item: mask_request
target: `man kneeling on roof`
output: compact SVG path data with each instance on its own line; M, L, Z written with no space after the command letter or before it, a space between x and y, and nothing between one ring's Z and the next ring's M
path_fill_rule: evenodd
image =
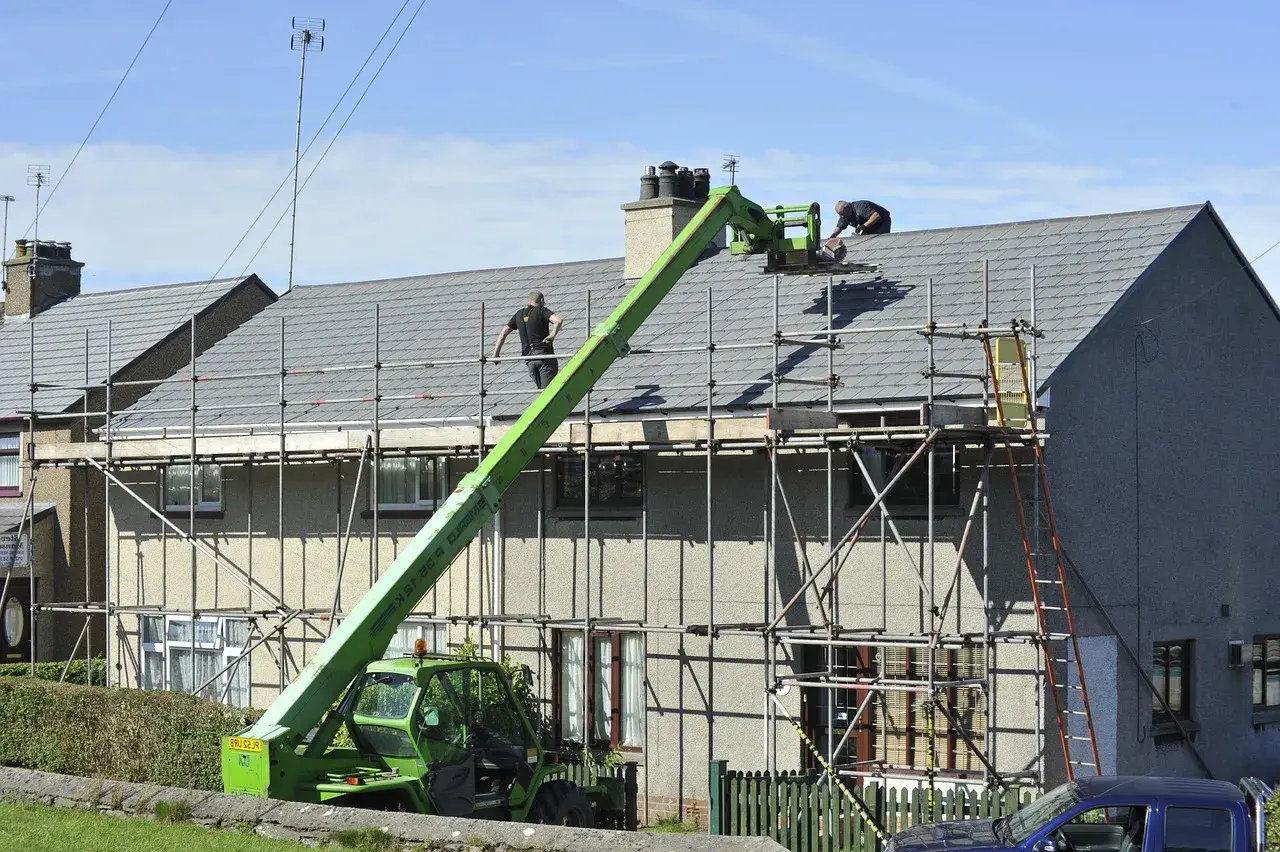
M861 200L851 202L840 200L835 203L835 211L839 217L837 224L828 241L833 240L848 227L852 226L856 235L888 234L891 230L891 216L887 209L871 201Z
M504 342L511 331L518 331L521 342L521 355L526 357L536 355L554 355L553 342L563 326L561 319L544 305L544 293L533 289L529 294L527 306L516 312L500 332L493 351L493 358L498 358ZM558 362L554 357L529 359L526 363L536 387L540 389L547 387L558 371Z

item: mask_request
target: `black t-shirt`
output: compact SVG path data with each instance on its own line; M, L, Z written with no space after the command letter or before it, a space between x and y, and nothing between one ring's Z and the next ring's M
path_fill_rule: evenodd
M550 319L552 312L543 305L530 305L516 312L506 326L519 332L521 343L521 355L526 356L533 352L553 354L552 346L543 342L550 333Z
M862 226L872 214L878 212L882 219L888 220L890 216L889 211L878 204L865 200L859 200L848 203L844 215L840 217L839 225L842 230L850 226Z

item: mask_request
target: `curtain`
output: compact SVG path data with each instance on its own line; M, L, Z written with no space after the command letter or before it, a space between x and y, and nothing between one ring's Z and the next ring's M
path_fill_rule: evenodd
M170 687L172 691L189 694L194 687L206 682L222 668L222 654L217 651L195 649L195 681L191 682L192 649L175 647L170 649ZM217 701L221 695L222 678L220 678L200 693L201 697Z
M416 459L402 458L389 458L382 460L379 472L378 504L383 505L411 505L417 502L417 472Z
M227 703L236 707L249 707L249 662L247 657L238 661L226 675L231 680L227 695ZM229 653L223 665L230 664L238 655Z
M397 658L412 652L413 642L418 636L418 625L405 623L399 626L384 655L385 659Z
M165 468L164 480L165 484L165 502L168 507L190 506L190 466L185 464L174 464Z
M221 466L217 464L203 464L200 472L199 493L199 503L206 504L221 505L222 499Z
M224 620L224 643L226 647L243 649L248 645L250 632L248 619L228 619Z
M13 488L20 487L20 458L18 452L20 448L20 437L15 434L0 435L0 487Z
M420 502L434 504L439 497L436 473L437 463L435 459L421 458L413 460L417 469L418 480L417 501Z
M613 707L612 684L612 639L608 637L594 639L594 677L595 681L594 700L594 709L592 721L592 739L600 741L611 742L612 732L612 711Z
M141 688L151 690L160 690L164 688L163 678L164 654L159 652L143 651L143 668Z
M156 644L164 641L164 629L162 616L142 616L140 620L141 626L142 642L145 644Z
M629 633L622 636L621 721L622 728L620 740L622 744L630 746L643 746L646 706L646 699L644 681L644 650L643 635L634 633Z
M560 715L561 737L565 740L583 742L585 738L582 707L583 671L583 637L580 632L560 632L560 672L561 676Z

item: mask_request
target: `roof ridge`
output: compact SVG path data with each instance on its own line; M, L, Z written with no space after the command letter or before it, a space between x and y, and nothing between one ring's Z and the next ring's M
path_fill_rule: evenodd
M197 287L221 284L236 283L241 283L252 277L255 273L250 273L243 276L152 285L119 289L82 292L72 299L100 296L110 296L165 289L177 289L187 287Z
M615 257L587 259L549 263L463 269L376 279L325 283L319 284L294 285L294 290L311 290L334 287L375 285L401 282L447 278L478 273L494 273L518 270L531 270L555 268L562 268L609 262L622 263L624 258L619 256Z
M944 231L958 231L1040 224L1093 220L1097 219L1116 218L1176 211L1200 211L1210 203L1206 201L1193 204L1106 213L1083 214L1072 216L1024 219L982 224L951 226L898 231L893 231L890 235L909 233L932 233Z

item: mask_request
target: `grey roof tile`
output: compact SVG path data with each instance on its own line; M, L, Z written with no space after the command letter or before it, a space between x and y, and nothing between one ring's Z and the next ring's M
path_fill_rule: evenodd
M5 318L0 324L0 420L30 408L29 382L33 334L37 383L68 385L85 383L85 336L88 332L90 382L102 382L107 362L107 327L111 329L111 362L116 373L174 332L181 330L193 315L199 315L252 277L138 288L119 291L83 293L40 312L32 319ZM82 392L71 389L52 388L39 390L35 402L38 410L64 412L81 401Z
M975 324L982 319L982 260L989 261L992 323L1029 315L1029 265L1036 263L1038 320L1048 336L1039 343L1040 375L1046 377L1202 206L915 232L846 240L850 260L879 263L878 274L838 274L834 280L834 324L839 328L920 324L926 315L927 279L933 277L935 320ZM588 333L583 312L585 290L592 290L592 324L600 322L628 291L619 258L534 267L471 271L374 282L298 287L203 354L200 371L221 374L274 368L279 359L279 318L287 318L290 366L366 361L372 357L372 309L380 303L383 360L472 358L480 347L479 302L486 302L485 348L535 280L566 324L559 352L562 364ZM713 290L716 341L768 343L773 330L773 275L762 273L762 257L732 256L723 251L703 258L677 285L633 339L637 347L701 346L705 341L706 290ZM918 334L846 334L835 358L839 402L918 398L923 392L924 341ZM593 405L620 412L696 409L705 402L705 354L697 351L683 355L633 355L615 364L600 386L627 390L596 392ZM384 417L429 422L474 415L478 367L471 365L383 371L385 395L423 392L469 396L383 402ZM718 351L715 356L716 404L724 408L761 407L771 403L772 350L768 347ZM787 276L779 289L783 329L820 329L826 323L825 277ZM517 417L535 394L521 363L488 365L486 413L502 420ZM370 372L358 371L286 380L290 400L361 396L371 393ZM277 380L269 377L200 386L202 406L275 399ZM369 421L371 405L289 405L290 422ZM825 349L780 346L780 368L796 378L826 376ZM938 340L935 355L940 369L971 372L981 368L981 350L972 342ZM143 399L139 408L180 406L190 388L168 382ZM270 423L273 412L201 412L204 423ZM783 384L782 400L824 402L822 387ZM182 426L180 416L122 415L121 426ZM968 392L964 382L938 381L950 393Z

